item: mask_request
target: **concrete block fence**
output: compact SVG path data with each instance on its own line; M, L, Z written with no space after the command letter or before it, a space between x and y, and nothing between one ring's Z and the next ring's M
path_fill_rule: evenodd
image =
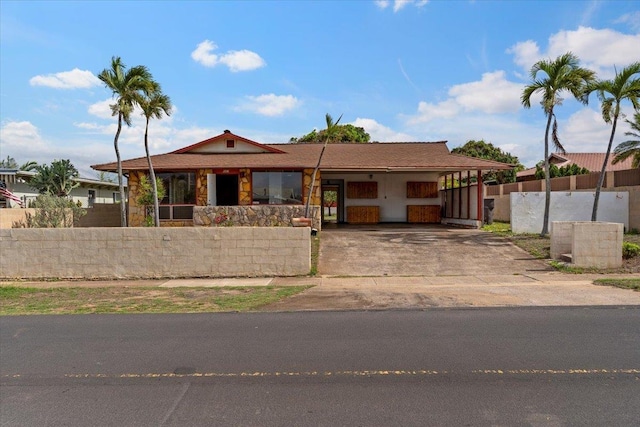
M553 221L551 227L551 257L557 259L563 254L572 254L572 264L578 267L613 268L619 268L622 264L623 223L589 222L573 222Z
M276 227L224 227L220 228L195 227L191 228L79 228L57 229L0 229L0 279L27 278L102 278L223 277L290 276L309 274L311 265L310 228Z

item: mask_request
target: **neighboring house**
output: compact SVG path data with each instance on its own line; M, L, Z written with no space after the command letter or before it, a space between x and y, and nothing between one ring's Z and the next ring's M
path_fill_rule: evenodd
M92 207L94 203L105 204L116 203L119 199L119 192L117 183L84 178L78 178L74 180L80 185L71 191L70 196L73 201L81 203L82 207ZM37 173L30 171L24 171L12 169L0 169L0 180L4 181L7 189L20 198L24 207L28 207L30 201L35 200L39 193L28 185L29 180ZM0 208L16 207L20 207L17 202L4 198L0 198Z
M549 157L550 164L556 165L558 168L575 164L581 168L585 168L591 172L600 172L605 159L606 153L567 153L563 154L557 153L552 153ZM611 164L615 155L611 154L608 160L606 171L610 172L613 171L632 169L632 157L616 164ZM535 179L536 168L535 167L517 172L517 181L530 181Z
M169 153L152 156L155 173L165 184L166 196L161 202L160 217L164 226L205 225L229 221L242 225L291 225L291 218L302 217L312 175L322 149L322 144L262 144L226 131L217 136ZM474 185L460 189L442 191L444 175L451 176L449 182L465 180L483 170L504 170L512 167L503 163L450 154L445 142L407 143L328 144L314 186L312 199L314 226L320 227L323 191L337 191L337 222L360 223L393 222L439 222L446 219L458 219L463 224L478 226L482 212L482 192ZM129 192L129 226L143 225L145 208L137 205L138 185L141 176L148 174L147 159L142 157L121 162L123 171L128 176ZM112 172L116 170L116 162L91 166L96 170Z

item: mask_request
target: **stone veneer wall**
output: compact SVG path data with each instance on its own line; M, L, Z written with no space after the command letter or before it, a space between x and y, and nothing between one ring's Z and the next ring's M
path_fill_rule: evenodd
M69 278L106 278L221 277L292 276L309 274L311 250L309 228L241 227L217 228L192 227L188 228L79 228L57 229L0 229L0 279Z
M144 226L144 220L145 214L143 206L138 205L137 200L139 196L139 184L141 175L142 177L146 173L132 171L129 175L127 184L128 188L128 218L127 225L131 227L137 227Z
M286 227L293 226L292 219L304 217L305 206L301 205L253 205L249 206L198 206L194 207L194 215L193 226L240 226L263 227ZM321 220L321 211L319 206L310 206L313 220L311 225L319 231Z

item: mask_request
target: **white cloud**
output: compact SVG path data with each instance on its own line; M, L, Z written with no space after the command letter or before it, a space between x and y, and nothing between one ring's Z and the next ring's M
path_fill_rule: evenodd
M89 114L90 114L103 119L114 119L118 116L113 116L110 106L115 103L115 100L110 98L111 99L104 100L93 104L89 106L88 110Z
M39 129L29 121L10 121L3 124L0 130L0 143L3 149L3 153L7 153L16 159L19 164L29 161L35 161L40 164L48 164L57 159L69 159L78 169L83 177L95 177L95 172L90 169L89 164L110 161L114 155L113 150L109 145L83 138L81 142L76 144L64 145L70 143L69 139L65 138L64 144L42 137Z
M513 112L517 111L521 108L520 97L523 87L521 84L511 82L505 79L505 71L498 71L490 73L484 73L481 81L479 81L453 86L449 91L449 95L455 98L456 102L460 105L467 111L472 111L476 110L488 113L496 113Z
M399 142L416 141L417 139L409 134L395 131L377 122L376 120L367 118L357 118L354 122L350 123L354 126L364 128L366 132L370 134L371 138L371 141L386 142Z
M233 72L248 71L260 68L265 66L266 62L256 53L245 49L237 51L228 51L227 53L220 55L213 53L218 47L215 43L209 40L205 40L199 44L191 54L193 60L207 67L214 67L219 64L225 65Z
M640 31L640 11L633 12L623 15L613 23L627 23L632 30L636 31Z
M0 129L0 139L3 149L3 153L17 148L26 148L38 150L43 148L44 144L37 128L37 127L28 121L10 121L5 123L4 123Z
M109 123L95 123L84 122L74 123L74 126L85 131L90 134L108 135L113 137L117 129L117 116L112 116L110 106L115 101L111 98L91 104L88 108L88 113L100 119L107 120ZM150 147L157 150L167 148L173 146L172 138L176 131L172 128L173 116L163 116L160 120L155 119L150 121L149 126L149 143ZM142 146L144 142L144 135L146 120L139 107L135 107L131 117L131 127L123 123L119 140L122 144L137 145ZM177 107L173 107L173 115L177 111Z
M270 117L283 115L286 112L298 107L301 103L297 98L291 95L277 95L273 94L265 94L257 96L246 96L247 101L235 108L236 111L249 111Z
M393 9L394 13L398 12L406 6L412 4L416 7L420 8L426 5L429 0L393 0ZM390 0L375 0L374 3L378 8L382 9L386 9L390 4Z
M614 74L614 66L620 68L638 60L638 46L640 46L640 34L625 34L609 29L597 29L579 26L577 30L561 31L549 37L547 50L542 52L536 42L530 40L517 43L506 51L514 55L514 62L528 71L535 62L542 59L555 58L570 51L579 56L582 66L595 70L601 78L611 78Z
M612 126L605 123L601 116L601 112L588 108L583 108L570 116L566 121L559 123L559 135L561 143L568 152L605 152L609 141ZM613 146L614 147L625 138L623 134L618 128Z
M73 70L69 71L46 75L38 75L31 78L29 82L31 86L44 86L59 89L85 89L100 85L101 81L90 71L74 68Z
M453 86L448 92L449 98L437 103L419 102L417 114L409 118L408 123L412 124L431 121L435 119L451 118L462 112L469 112L478 111L490 114L516 112L521 109L520 96L523 85L506 80L504 70L488 73L484 73L480 81L465 83Z

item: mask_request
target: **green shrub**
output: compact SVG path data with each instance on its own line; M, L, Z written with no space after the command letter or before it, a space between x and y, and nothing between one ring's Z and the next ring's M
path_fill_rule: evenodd
M623 251L623 258L626 259L632 258L639 255L640 253L640 245L634 243L628 242L623 242L622 253Z

